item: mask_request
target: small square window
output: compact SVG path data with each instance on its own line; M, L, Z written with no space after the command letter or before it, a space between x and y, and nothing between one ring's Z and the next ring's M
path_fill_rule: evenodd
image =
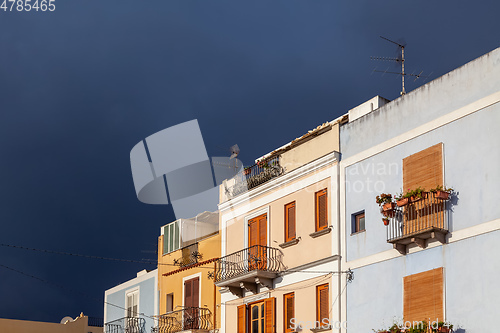
M365 231L365 212L363 211L352 215L352 233L356 233L358 232Z

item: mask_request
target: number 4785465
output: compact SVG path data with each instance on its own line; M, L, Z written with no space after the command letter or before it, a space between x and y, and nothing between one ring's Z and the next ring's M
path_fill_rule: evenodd
M55 0L3 0L1 7L0 5L0 10L7 11L32 11L30 10L37 11L55 11L56 7L55 4Z

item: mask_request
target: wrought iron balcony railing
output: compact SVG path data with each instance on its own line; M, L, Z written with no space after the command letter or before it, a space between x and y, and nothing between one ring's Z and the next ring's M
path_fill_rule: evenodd
M172 333L190 330L212 330L211 312L209 309L196 307L186 307L185 309L170 312L166 314L158 316L158 325L155 330L155 332L162 333Z
M145 324L145 318L129 317L118 319L104 324L104 332L107 333L146 333Z
M285 267L282 261L283 254L280 249L264 246L257 245L247 248L218 259L215 264L214 281L216 283L246 275L248 273L255 271L265 271L271 273L279 273L283 271Z
M228 190L227 197L232 198L270 180L283 174L283 169L280 164L279 156L275 156L265 161L263 161L245 169L245 170L239 173L234 178L235 182Z
M448 232L448 224L446 210L447 201L438 198L431 193L425 193L423 198L413 200L409 203L401 207L396 207L384 214L390 219L387 229L387 242L393 243L400 252L406 252L406 244L415 243L419 246L425 248L427 244L428 239L435 238L444 244L445 236Z

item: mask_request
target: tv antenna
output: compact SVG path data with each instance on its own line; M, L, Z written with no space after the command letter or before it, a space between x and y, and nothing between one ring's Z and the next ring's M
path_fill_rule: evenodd
M399 43L391 40L382 36L378 36L381 38L398 46L400 51L397 58L385 57L371 57L372 60L391 61L401 63L401 72L397 72L374 70L374 72L378 72L401 75L402 79L402 88L401 95L406 95L405 86L405 76L410 76L415 77L415 81L421 77L429 77L427 76L422 76L422 71L418 74L410 74L405 72L405 58L404 51L406 46Z

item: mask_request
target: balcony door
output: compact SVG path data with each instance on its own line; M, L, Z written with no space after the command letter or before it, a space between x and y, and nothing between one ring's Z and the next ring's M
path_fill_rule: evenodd
M183 320L184 324L184 330L193 329L197 329L199 321L199 313L198 315L199 307L199 277L191 279L184 282L184 316Z
M267 214L263 214L250 220L248 224L248 233L249 241L248 239L249 249L248 257L249 267L250 270L265 270L267 266Z

